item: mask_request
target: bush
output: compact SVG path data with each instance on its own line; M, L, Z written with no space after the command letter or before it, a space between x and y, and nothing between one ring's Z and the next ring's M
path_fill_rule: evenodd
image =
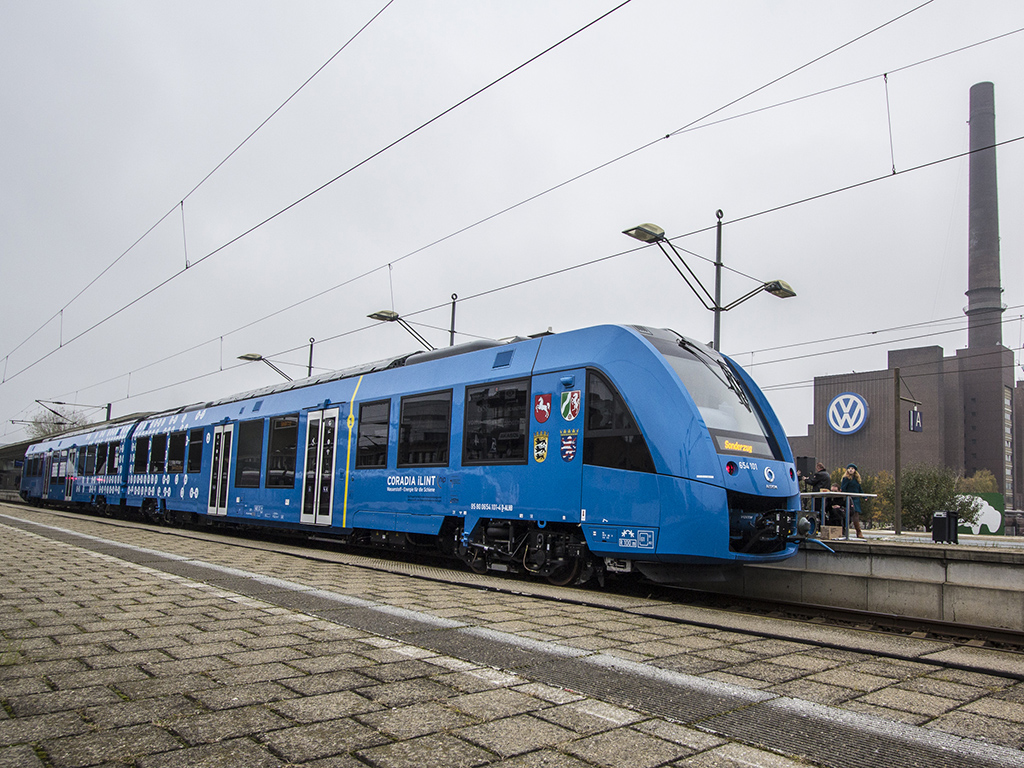
M992 472L986 469L977 470L975 474L968 478L962 477L957 479L956 487L957 493L964 494L973 494L978 495L986 493L999 493L998 484L995 477Z
M974 523L978 514L974 498L962 495L965 491L961 490L962 480L950 468L925 465L912 465L903 469L901 476L901 494L902 528L923 527L930 530L932 515L938 511L954 511L962 523ZM888 510L889 519L885 524L894 525L893 510L895 486L891 476L887 483L878 483L878 490L882 504L878 507ZM984 477L975 482L984 482Z

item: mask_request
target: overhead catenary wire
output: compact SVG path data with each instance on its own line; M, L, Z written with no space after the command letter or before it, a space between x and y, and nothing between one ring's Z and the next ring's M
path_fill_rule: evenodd
M623 0L619 4L507 72L401 136L302 196L191 263L192 268L208 260L335 183L426 128L580 34L633 1ZM82 338L184 274L189 270L183 268L157 283L130 301L81 331L62 346ZM5 380L10 380L48 358L58 350L54 349ZM161 222L179 207L177 203L173 208L161 218ZM371 274L382 269L383 265L363 274ZM154 224L147 233L151 232L158 224Z
M268 319L277 315L299 304L304 303L304 301L310 300L313 298L321 296L326 293L327 293L331 290L333 290L338 287L349 284L353 281L372 273L384 267L379 267L377 268L363 273L363 274L350 279L339 285L334 288L318 292L314 297L310 297L302 302L298 302L287 307L277 311L258 320L251 322L239 327L239 328L235 330L240 330L244 328L249 327L257 322L261 322L263 320ZM614 254L610 256L600 258L591 260L581 265L577 265L556 271L543 276L539 276L532 279L541 279L544 277L550 276L555 274L559 274L566 271L579 268L600 262L606 260L610 258L614 258L623 254ZM418 250L409 254L398 259L394 259L388 263L389 267L398 261L400 261L405 258L406 258L423 249L418 249ZM506 286L488 290L478 295L485 295L489 293L492 293L498 290L502 290L511 286ZM683 237L698 233L707 230L703 229L701 230L695 230L694 232L679 236L679 237ZM62 345L67 345L79 337L76 336L66 341L62 341ZM950 55L949 53L939 55L924 61L929 61L934 60L941 57L941 56ZM681 129L678 129L677 133L681 131L691 130L695 130L697 128L691 128L685 127ZM519 281L514 285L521 285L526 282L530 282L532 280L522 280L524 281ZM967 48L982 44L983 43L976 43L971 46L967 46L963 48L956 50L964 50ZM1004 35L998 37L1005 37L1006 35L1013 34L1021 30L1016 30L1013 32L1007 33ZM872 179L861 183L861 184L870 183L879 179ZM692 252L688 252L696 257L704 259L705 257L701 256L698 254L693 254ZM814 198L808 198L804 200L798 202L806 202L807 200L816 199L821 196L817 196ZM899 71L907 67L897 68L889 71ZM734 269L730 270L742 275L744 274L737 270ZM836 191L844 191L853 187L846 187L841 190ZM698 127L706 127L713 123L709 123ZM751 216L759 215L763 215L763 212L756 214L751 214ZM466 297L465 300L468 300L475 297ZM928 4L926 3L921 6L916 7L919 8L924 6ZM7 362L7 358L5 358L5 369ZM737 219L733 221L737 221L744 220L742 219ZM751 276L747 275L743 276L750 278ZM797 203L791 203L787 205L792 205ZM725 118L728 119L735 119L735 117L731 118ZM754 112L761 111L763 110L757 110ZM726 269L730 269L727 265ZM997 38L989 38L992 39L999 39ZM429 245L424 247L424 248L429 247ZM710 261L710 258L705 260ZM745 113L748 114L754 114L752 113ZM912 168L907 170L913 170ZM825 194L831 194L830 192ZM466 230L460 230L461 232ZM679 238L673 238L674 240ZM204 344L209 342L203 342ZM5 372L5 378L6 376L6 370ZM907 65L910 66L915 66L913 65ZM719 109L715 112L720 111ZM779 210L777 209L771 209L774 210ZM751 218L749 217L743 217L746 218ZM194 349L195 347L189 348ZM714 114L713 112L709 114ZM786 205L782 207L787 207ZM475 226L474 224L470 226ZM201 346L200 344L196 346ZM798 70L793 70L796 71ZM736 102L731 102L734 103ZM693 124L688 124L691 125ZM535 198L530 198L533 199ZM508 210L510 209L505 209ZM497 215L499 214L494 214ZM488 217L491 218L493 217ZM709 229L711 228L706 228ZM439 242L441 241L436 241ZM144 297L139 297L142 298Z
M645 250L650 246L642 245L637 247L594 258L558 269L518 280L458 298L460 303L478 299L535 282L547 279ZM861 186L894 178L891 174L885 174L862 182L846 186L742 216L732 221L746 220L804 203L819 200L830 195L839 194ZM980 152L991 148L984 147L949 156L941 159L927 162L917 166L899 171L897 175L904 175L935 166L943 162L949 162L970 155L972 151ZM142 370L219 340L223 345L223 339L227 334L222 335L193 346L181 352L167 356L136 370ZM378 326L376 323L320 339L317 343L324 343L348 336ZM408 318L434 311L443 307L451 306L449 302L442 302L437 304L409 312L403 313L403 317ZM755 365L761 366L772 363L804 359L817 356L817 354L808 354L766 361L758 361ZM306 343L289 349L266 355L270 357L277 357L306 348ZM676 236L673 240L680 239L713 229L713 225ZM875 344L863 345L835 351L849 351L889 343L898 343L900 339ZM1024 139L1024 135L996 143L996 147L1006 144L1012 144ZM744 352L738 354L757 354L777 348L766 348L767 349ZM168 385L147 392L147 394L174 386ZM870 335L881 331L869 331L859 335ZM241 326L238 330L251 326L254 322ZM120 375L101 383L107 383L124 375ZM321 295L328 292L334 288L321 291ZM195 380L191 378L179 383L185 383ZM929 335L925 335L907 338L923 338ZM347 283L354 281L359 277L350 279ZM781 348L800 345L785 345ZM286 311L282 309L274 314ZM925 322L943 322L943 320ZM139 392L134 396L142 396ZM228 370L236 366L230 366ZM953 331L942 331L948 333ZM87 389L92 387L82 387Z
M390 262L394 264L495 217L503 214L620 161L659 142L684 132L703 121L871 35L934 2L927 0L917 6L875 27L730 101L668 134L628 152L471 225ZM503 75L354 165L188 265L193 267L216 255L395 146L584 31L628 4L631 0L623 2ZM149 289L125 305L88 327L68 342L77 340L154 293L186 272L183 268ZM191 191L185 197L193 193L247 141L346 47L346 43L276 110ZM149 234L179 206L176 205L71 300L76 299ZM27 338L33 336L54 318L50 318ZM385 10L381 9L356 35ZM364 273L361 277L380 270L382 266ZM37 363L48 358L49 354L39 359Z
M229 333L234 333L270 319L378 272L386 267L391 271L394 265L538 199L548 194L650 147L668 138L697 130L722 124L729 121L758 114L762 112L864 83L882 77L884 73L863 78L809 94L711 122L701 122L724 109L719 108L666 135L638 147L598 166L504 208L390 261L372 268L282 308L240 326ZM890 72L900 72L1022 32L1024 27L1008 32L890 70ZM725 270L752 280L758 280L729 265L722 265ZM704 232L714 227L708 227L673 237L673 241ZM682 248L686 253L709 262L713 260ZM846 47L848 43L830 51L833 53ZM763 90L763 86L751 91L749 95ZM792 70L791 74L807 67L805 65ZM733 105L747 97L742 97L729 103ZM891 23L891 21L872 30L876 31Z

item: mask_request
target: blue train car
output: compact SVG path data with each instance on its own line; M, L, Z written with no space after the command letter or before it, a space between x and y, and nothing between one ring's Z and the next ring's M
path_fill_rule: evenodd
M796 553L799 492L793 459L781 425L760 390L735 362L672 331L633 326L601 326L504 342L482 342L398 357L367 365L42 442L31 448L21 493L31 501L135 509L155 521L270 526L316 537L409 550L431 547L464 560L471 568L534 573L557 583L571 583L609 572L639 571L664 581L741 564L782 560Z
M117 505L123 496L122 452L126 441L138 422L131 420L118 424L108 424L62 435L31 446L26 453L26 460L21 487L21 495L28 500L67 506L90 506L104 509L108 498Z

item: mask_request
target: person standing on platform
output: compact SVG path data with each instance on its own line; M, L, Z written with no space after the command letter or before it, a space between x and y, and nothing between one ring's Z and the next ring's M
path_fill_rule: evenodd
M825 498L826 518L826 524L832 526L840 526L844 525L845 513L844 499L839 496L831 496ZM839 493L839 486L833 483L830 488L831 491Z
M828 490L831 482L830 476L823 463L817 462L815 469L815 473L806 480L808 491L813 493L817 493ZM812 511L820 505L821 510L825 510L825 498L821 497L820 503L817 499L812 499ZM824 525L824 514L822 514L822 520Z
M846 493L862 493L861 478L856 465L851 462L847 467L841 482L840 491ZM858 497L851 500L850 520L856 532L857 538L863 539L860 517L861 509L861 501Z
M829 489L831 482L830 476L823 463L819 462L816 465L815 472L807 481L810 492L820 492Z

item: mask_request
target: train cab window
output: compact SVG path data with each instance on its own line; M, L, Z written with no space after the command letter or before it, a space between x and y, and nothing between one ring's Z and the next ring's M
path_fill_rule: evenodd
M294 488L299 416L298 413L270 418L270 429L268 455L266 488Z
M96 446L95 474L100 475L107 474L106 468L108 443L101 443Z
M119 443L110 443L108 447L107 456L107 475L113 475L119 473L120 469L120 465L119 461L121 449Z
M187 433L183 431L171 434L169 439L167 461L167 471L173 474L182 473L184 470L187 440Z
M141 437L136 440L135 449L135 454L133 468L133 472L137 474L142 474L147 471L149 456L149 447L150 439L147 437Z
M464 428L463 465L496 464L523 464L527 461L528 413L528 381L521 380L467 387Z
M187 463L187 473L199 473L202 468L202 458L204 435L204 431L202 428L194 429L189 432Z
M88 446L85 450L85 461L84 474L87 476L91 476L95 474L96 464L96 453L97 447L96 444Z
M651 339L652 345L661 352L669 366L674 370L697 408L720 454L729 454L752 458L781 459L781 449L764 420L758 407L730 366L729 362L714 351L681 338L675 342L662 339Z
M403 397L401 403L398 461L398 467L419 466L448 466L449 452L452 390L441 392Z
M584 424L583 463L591 465L653 473L655 469L648 447L626 404L614 387L604 376L595 371L588 371L587 377L586 416Z
M165 433L158 435L154 435L151 440L150 450L149 473L161 473L165 472L166 465L168 437Z
M360 404L356 462L356 468L382 468L387 466L389 436L390 400Z
M243 422L239 422L238 429L237 450L235 474L235 487L258 488L260 484L264 429L263 419Z

